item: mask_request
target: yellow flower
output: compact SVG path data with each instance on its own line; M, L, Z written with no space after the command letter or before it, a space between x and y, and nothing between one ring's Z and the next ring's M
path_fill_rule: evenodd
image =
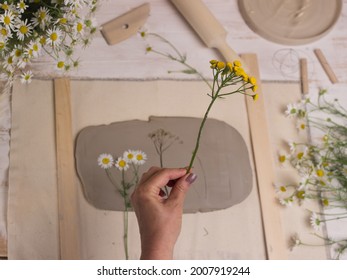
M242 65L240 61L238 60L236 60L233 62L234 66L241 67Z
M249 83L250 83L255 86L257 82L255 77L251 76L253 77L249 77Z
M220 70L224 69L225 67L225 63L221 61L218 61L216 67Z
M229 62L227 62L227 67L231 72L233 69L233 65Z
M253 94L255 95L252 95L253 100L256 101L258 100L259 96L258 94Z
M252 87L252 91L255 92L257 91L258 87L257 85L253 85Z

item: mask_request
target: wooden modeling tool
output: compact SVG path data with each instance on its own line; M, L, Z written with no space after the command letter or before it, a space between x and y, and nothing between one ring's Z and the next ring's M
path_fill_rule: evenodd
M142 26L143 26L147 19L149 15L150 9L150 3L145 3L114 19L102 25L100 30L107 43L110 45L113 45L127 39L137 33Z
M260 78L256 54L245 54L240 57L226 44L226 31L203 3L199 0L170 0L188 21L208 47L218 49L223 56L228 61L232 61L236 59L244 61L243 68L248 71L257 78L259 88L258 92L260 97L256 103L253 99L246 96L247 109L252 142L255 167L260 197L267 251L267 257L270 259L286 259L286 244L281 223L280 212L274 198L272 187L275 177L273 167L272 158L273 158L269 136L263 97L261 91Z
M329 64L326 59L321 49L315 49L314 52L318 59L325 72L332 83L338 83L338 80L334 72Z
M201 0L170 0L198 34L205 44L210 48L216 48L223 56L227 61L241 60L237 53L227 44L226 40L227 32Z
M308 77L307 63L307 59L306 58L302 58L298 61L300 61L300 70L301 86L302 92L303 94L307 94L309 92Z

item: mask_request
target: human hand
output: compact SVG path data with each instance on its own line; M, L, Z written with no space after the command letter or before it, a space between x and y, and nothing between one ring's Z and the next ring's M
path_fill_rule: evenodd
M181 229L184 199L190 185L195 181L196 177L195 173L187 173L186 168L175 169L171 169L155 167L151 167L147 172L143 174L138 185L131 196L131 201L137 217L138 221L141 239L141 259L172 259L173 255L173 250ZM172 189L167 199L164 198L160 195L162 186L171 185Z

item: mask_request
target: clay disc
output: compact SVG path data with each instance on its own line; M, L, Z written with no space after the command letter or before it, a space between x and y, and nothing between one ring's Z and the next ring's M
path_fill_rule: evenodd
M122 156L124 151L130 149L143 151L148 155L148 159L144 166L140 166L139 175L146 171L152 166L160 166L160 160L153 141L149 136L159 129L162 129L168 133L164 138L164 147L168 147L162 155L163 167L183 167L188 166L195 144L197 133L201 122L200 118L178 117L153 117L148 121L133 120L113 123L109 125L92 126L82 129L76 139L75 155L77 172L82 184L84 194L88 202L97 208L105 210L124 211L124 202L114 183L120 185L123 173L114 167L109 170L113 183L103 169L98 166L97 161L98 156L103 153L111 154L115 158ZM184 212L210 211L228 208L245 200L251 192L253 184L251 166L247 147L242 137L238 131L224 122L208 118L204 128L200 144L200 148L194 166L194 172L199 176L187 195L184 207ZM130 167L125 173L125 181L132 182L132 170ZM131 193L135 186L131 186Z
M269 0L238 0L239 9L245 21L252 30L264 38L277 43L288 45L295 45L306 44L316 40L327 34L335 24L341 14L342 6L342 0Z

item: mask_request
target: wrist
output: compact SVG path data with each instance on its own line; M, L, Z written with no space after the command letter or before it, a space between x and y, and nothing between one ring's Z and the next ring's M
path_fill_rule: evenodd
M148 244L148 246L144 245L145 246L142 246L141 258L139 259L144 260L172 260L173 256L174 246L169 245L165 244Z

